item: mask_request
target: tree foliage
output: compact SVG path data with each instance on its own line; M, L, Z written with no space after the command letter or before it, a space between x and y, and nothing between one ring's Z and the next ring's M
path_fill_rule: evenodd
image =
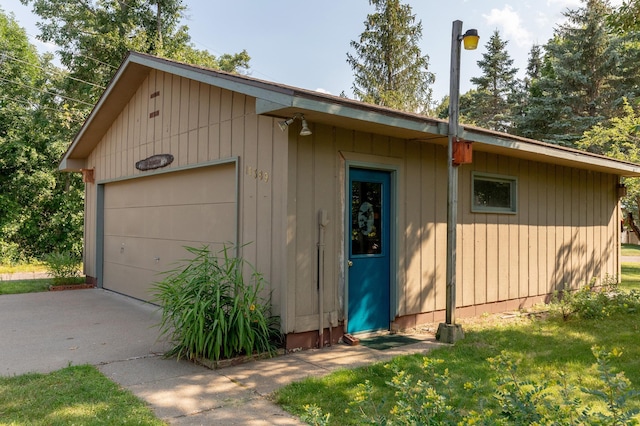
M625 161L640 163L640 114L625 100L623 108L624 115L612 118L606 126L601 123L588 130L577 144L577 148ZM638 178L629 178L624 181L627 188L627 195L622 201L625 210L633 212L637 214L640 210L640 182Z
M370 0L369 3L375 7L376 12L368 15L364 23L365 29L358 41L351 41L350 45L355 50L355 54L347 53L347 61L354 71L353 91L356 97L365 102L407 111L424 113L430 108L432 92L430 85L434 82L434 75L428 71L429 57L422 54L418 44L422 36L422 22L416 20L410 6L401 4L399 0Z
M39 38L46 42L52 42L58 46L57 53L63 66L70 72L64 89L69 96L87 102L92 106L100 95L128 51L136 51L207 67L234 72L248 67L249 57L246 51L235 54L226 54L218 58L205 51L196 49L190 41L188 27L180 24L186 8L181 0L81 0L77 1L57 0L20 0L24 5L32 5L32 11L42 19L37 25L41 31ZM78 84L78 80L94 84Z
M82 223L82 184L77 177L57 172L57 163L68 142L69 129L77 124L63 105L64 100L56 88L63 76L52 64L49 56L40 57L12 16L0 13L0 78L3 82L0 86L0 262L11 262L30 257L37 257L54 249L81 253Z
M493 130L507 132L512 128L514 120L512 110L516 110L518 87L516 76L518 69L513 66L513 62L506 49L508 42L502 39L497 29L492 35L486 45L487 51L477 63L482 73L479 77L472 77L471 82L477 87L467 95L468 100L461 99L460 112L465 121Z
M586 0L583 8L565 11L566 22L557 28L553 38L545 46L546 53L540 77L531 83L526 115L518 132L524 135L565 145L573 146L583 133L598 123L614 115L617 94L612 85L618 70L618 53L615 48L615 43L606 24L606 18L613 12L606 0Z

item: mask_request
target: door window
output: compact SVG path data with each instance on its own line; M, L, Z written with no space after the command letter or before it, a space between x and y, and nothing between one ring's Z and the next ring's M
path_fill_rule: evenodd
M352 255L381 254L383 250L382 243L382 184L377 182L363 182L354 180L352 183L352 216L351 239Z

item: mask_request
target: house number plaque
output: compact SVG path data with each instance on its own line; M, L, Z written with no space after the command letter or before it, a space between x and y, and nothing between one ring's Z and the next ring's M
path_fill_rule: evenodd
M170 154L158 154L136 162L135 165L136 169L143 171L155 169L165 167L172 163L174 159L174 156Z
M245 170L245 174L250 176L258 180L261 180L267 183L270 177L268 172L267 171L259 170L252 166L246 166Z

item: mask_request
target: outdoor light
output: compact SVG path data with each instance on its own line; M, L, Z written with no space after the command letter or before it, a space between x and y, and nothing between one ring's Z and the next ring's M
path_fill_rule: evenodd
M312 134L311 130L309 128L306 120L302 114L300 117L301 118L302 128L299 134L301 135L299 136L307 136Z
M294 118L290 118L288 119L283 121L279 121L278 124L281 131L285 131L288 127L288 126L294 122Z
M447 240L445 308L445 322L440 324L436 336L438 340L448 343L452 343L464 337L462 327L455 322L456 295L456 262L458 193L458 163L454 162L454 143L458 140L460 66L460 52L461 42L464 41L464 48L468 50L476 49L479 38L477 30L471 29L462 34L462 21L455 20L452 27L451 56L449 106L448 137L447 166L448 171L447 210Z
M312 134L312 131L309 129L308 124L303 114L297 113L292 117L288 119L278 122L278 125L281 131L285 131L297 118L301 120L302 127L300 132L300 136L307 136Z
M462 37L464 48L466 50L474 50L477 48L479 41L479 37L477 29L468 29Z

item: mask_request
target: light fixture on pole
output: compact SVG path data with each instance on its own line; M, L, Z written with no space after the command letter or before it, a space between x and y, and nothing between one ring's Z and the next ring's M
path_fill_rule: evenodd
M462 327L455 323L456 291L456 254L457 234L456 230L457 222L458 196L458 170L453 161L453 146L458 137L459 101L460 67L460 48L463 41L465 49L472 50L477 48L479 38L477 30L473 29L468 30L463 36L462 31L462 21L455 20L452 27L450 82L449 107L448 143L447 156L448 180L447 223L447 251L446 274L446 304L445 323L439 324L436 339L448 343L452 343L464 337Z
M278 121L278 125L281 131L285 131L296 119L300 119L302 127L299 136L308 136L312 134L312 132L308 126L308 124L303 114L297 113L292 117L282 121Z

